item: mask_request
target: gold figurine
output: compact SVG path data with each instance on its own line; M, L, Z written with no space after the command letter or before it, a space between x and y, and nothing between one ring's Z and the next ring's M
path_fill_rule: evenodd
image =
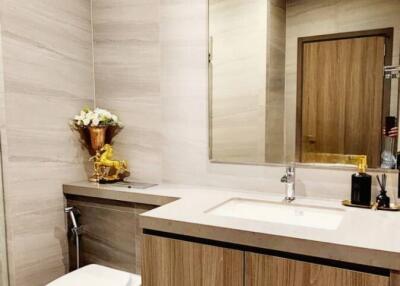
M122 181L130 175L127 161L113 159L112 139L122 130L122 125L117 116L112 114L108 111L103 109L97 108L93 111L87 108L82 110L80 114L75 117L72 123L72 128L80 134L80 141L92 157L89 160L93 162L93 168L94 172L89 180L94 182L107 183Z
M113 147L109 144L105 144L100 150L97 154L90 159L94 161L94 174L91 179L97 182L114 182L122 180L130 175L128 168L128 163L124 160L119 161L113 159Z

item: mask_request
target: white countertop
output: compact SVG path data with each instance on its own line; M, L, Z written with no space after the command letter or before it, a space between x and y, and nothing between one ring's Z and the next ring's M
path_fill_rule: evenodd
M205 213L210 209L233 198L238 198L278 202L283 200L283 195L238 190L207 187L163 184L147 189L133 189L112 185L101 185L85 182L64 185L64 193L69 194L128 201L162 206L145 213L141 217L141 227L148 229L233 243L238 244L319 257L392 269L400 271L400 212L375 211L366 209L350 208L342 206L340 201L332 200L316 200L299 196L292 204L297 204L344 209L344 216L338 228L334 230L322 229L238 218L219 216Z

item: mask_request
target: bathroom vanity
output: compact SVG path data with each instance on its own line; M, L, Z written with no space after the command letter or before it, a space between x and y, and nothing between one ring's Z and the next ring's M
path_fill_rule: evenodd
M142 274L146 285L218 285L231 286L282 285L291 285L301 286L305 285L382 286L391 285L389 272L365 268L366 269L357 268L350 265L345 265L338 263L337 267L333 261L327 261L314 258L297 257L286 253L276 253L261 249L255 250L235 245L225 245L221 243L195 239L176 237L172 236L168 237L156 235L145 235L143 247L144 255L144 270Z
M400 237L400 221L397 213L345 208L337 200L313 200L305 198L298 198L292 203L282 203L283 196L244 191L164 184L144 190L130 189L113 186L104 186L83 182L74 184L64 185L64 192L71 203L73 197L91 201L100 199L117 204L134 204L147 205L150 210L139 215L140 227L136 225L137 216L130 216L131 224L124 224L121 217L115 220L115 226L123 224L118 230L128 233L133 237L131 230L140 231L141 251L136 250L135 257L141 257L142 264L141 271L144 286L187 286L191 285L220 286L284 285L289 286L326 285L339 286L399 286L400 246L396 238ZM131 250L134 245L132 239Z

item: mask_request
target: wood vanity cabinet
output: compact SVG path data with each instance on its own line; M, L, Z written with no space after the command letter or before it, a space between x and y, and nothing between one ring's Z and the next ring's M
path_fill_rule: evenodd
M283 258L254 253L246 252L245 257L245 285L248 286L389 286L389 277L344 269Z
M241 251L178 240L148 235L144 235L143 240L143 255L142 274L143 286L243 286L244 269L243 266L244 253Z
M226 248L182 240L150 235L145 234L143 238L143 264L142 272L143 286L399 286L393 278L391 285L389 275L381 275L361 272L330 266L245 251L241 251L239 246L234 249Z

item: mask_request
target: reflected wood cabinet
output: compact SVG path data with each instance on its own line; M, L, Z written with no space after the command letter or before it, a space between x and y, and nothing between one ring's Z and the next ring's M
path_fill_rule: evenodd
M145 234L143 238L143 264L142 272L143 286L400 286L397 280L392 278L392 284L388 276L356 271L279 257L198 243Z

